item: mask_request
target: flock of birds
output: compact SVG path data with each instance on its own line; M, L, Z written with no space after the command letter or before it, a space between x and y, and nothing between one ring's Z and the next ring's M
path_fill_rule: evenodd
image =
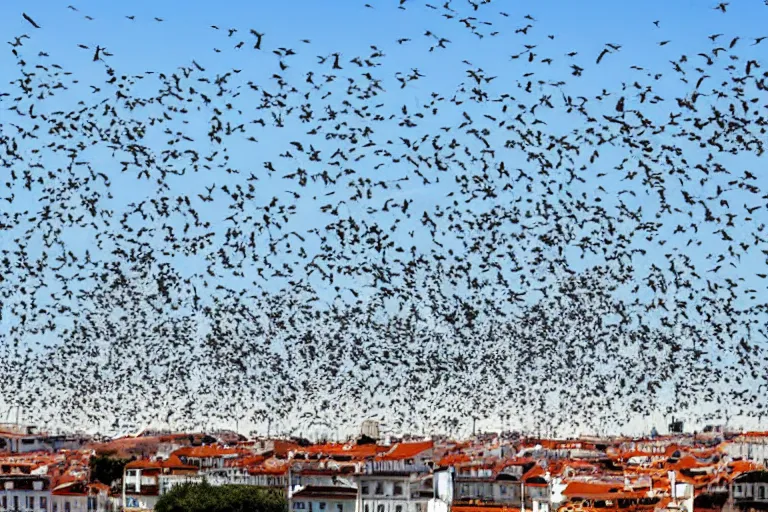
M0 94L0 352L0 397L43 423L67 422L119 428L126 418L160 420L178 428L245 420L287 431L321 425L334 429L376 416L393 429L459 432L477 418L523 418L529 427L557 433L570 426L622 425L629 417L687 412L705 418L761 416L765 409L768 260L767 197L758 165L765 159L768 87L760 58L766 36L713 34L702 41L686 41L683 55L647 66L623 65L621 44L610 42L595 53L553 54L541 22L526 13L499 12L490 0L450 0L442 5L397 0L401 10L421 9L447 29L391 38L395 49L427 40L424 53L413 47L412 58L449 58L464 35L491 49L507 36L520 48L495 65L514 79L503 79L459 57L464 82L445 86L423 69L395 69L380 45L336 51L307 63L310 39L293 48L265 30L212 25L218 46L175 69L130 73L106 46L81 44L97 79L85 78L55 62L55 52L34 45L46 26L32 13L20 13L28 30L8 41L17 73ZM213 72L220 54L248 50L241 67ZM612 60L616 84L596 88L592 80ZM165 23L163 18L144 20L129 14L131 23ZM710 8L729 17L728 2ZM664 20L649 22L649 31L660 30Z

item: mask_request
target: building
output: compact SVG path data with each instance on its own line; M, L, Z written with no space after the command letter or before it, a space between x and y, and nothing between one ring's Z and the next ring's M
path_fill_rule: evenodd
M289 504L290 511L305 512L356 512L358 493L357 487L341 486L317 486L312 485L300 487L291 493Z
M367 420L362 423L361 430L361 435L371 439L377 440L380 439L379 424L377 421L371 420Z
M153 509L160 496L160 478L165 475L179 475L184 476L197 475L199 467L183 463L177 456L172 456L166 460L139 460L128 463L125 467L123 476L122 507L128 507L149 510Z
M768 433L760 432L748 432L735 437L728 442L723 443L723 449L726 454L733 458L740 458L757 462L764 465L768 465Z
M202 471L214 469L222 469L227 465L228 461L232 461L242 456L250 454L250 451L246 451L242 449L232 448L216 445L208 445L206 446L192 446L181 448L173 452L173 456L177 457L183 464L194 466Z
M731 490L734 506L740 510L768 510L768 471L764 470L756 470L743 473L735 477L732 482Z
M10 473L0 473L0 510L15 510L42 511L49 512L51 499L50 477L43 475L25 474L21 472L14 472Z
M36 427L11 424L0 424L0 453L27 453L52 450L52 446L46 441L46 436L38 433Z
M454 485L453 500L454 504L466 505L482 503L484 505L495 505L513 507L520 507L522 502L522 490L521 479L523 475L525 466L511 462L504 463L492 462L479 464L473 463L458 465L454 474ZM530 463L527 467L531 467L534 463Z
M364 470L358 477L359 486L358 511L363 512L427 512L430 501L434 499L434 490L432 470L434 466L433 457L434 442L430 441L420 442L398 443L387 452L376 456L366 462Z
M77 481L65 482L55 487L52 491L51 504L50 512L111 512L117 509L115 501L109 495L110 490L108 486L98 483L90 484L82 480L75 480Z

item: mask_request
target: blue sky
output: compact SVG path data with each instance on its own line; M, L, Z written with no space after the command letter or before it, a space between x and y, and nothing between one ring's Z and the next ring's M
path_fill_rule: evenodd
M603 88L612 90L645 76L627 69L633 64L670 75L669 61L710 47L707 35L720 32L725 45L734 35L742 36L742 51L760 55L756 48L747 48L751 38L764 35L768 9L761 1L732 2L726 15L713 9L715 3L696 1L663 2L569 1L497 3L483 8L477 18L492 20L500 35L479 39L454 20L446 20L420 2L408 0L405 11L396 8L396 2L371 2L374 8L366 8L363 1L223 2L215 5L202 1L133 2L127 6L118 3L76 1L78 13L66 8L66 2L6 2L0 5L0 33L10 34L30 33L35 37L24 45L36 51L43 49L84 83L104 82L103 66L91 60L92 50L80 50L77 44L106 47L113 55L108 62L121 73L138 74L148 70L167 71L195 61L207 69L209 75L242 68L244 77L258 83L270 80L278 59L268 52L277 47L293 48L299 54L286 60L290 66L283 74L289 82L303 79L306 67L317 69L317 57L341 51L346 74L356 68L347 59L370 55L375 44L386 56L376 74L386 77L383 101L393 113L403 106L414 112L427 102L433 90L450 97L467 78L464 58L496 78L488 91L519 94L518 83L529 68L524 59L510 60L510 56L523 50L522 44L537 44L536 53L554 58L550 71L537 64L537 76L568 79L568 94L594 96ZM262 161L281 162L276 154L289 148L288 141L303 137L307 127L294 124L283 130L260 130L256 147L245 141L226 145L235 166L256 173L263 172ZM444 201L442 193L451 189L450 182L428 189L410 183L401 193L414 200L413 211L429 210ZM148 197L147 183L116 175L115 208ZM324 203L318 186L318 201L306 202L288 226L301 232L311 228L327 217L317 216L317 207ZM176 181L175 193L196 193L203 185L227 183L227 176L208 174ZM440 106L444 113L423 122L417 134L460 122L461 109ZM277 179L260 181L259 201L268 201L271 196L286 197L284 183ZM394 76L397 71L409 72L416 67L425 77L400 90ZM70 242L82 250L93 247L93 232L67 232ZM566 133L573 127L573 118L548 114L549 129ZM178 257L174 260L183 273L204 271L205 264L198 259ZM452 40L447 49L429 52L430 40L423 35L425 29ZM376 128L379 140L395 140L404 134L393 122ZM623 45L619 53L609 55L598 68L593 63L606 42ZM655 93L669 98L681 90L673 79L662 81ZM228 213L201 204L201 210L220 228ZM107 151L96 150L90 160L105 169L115 169ZM248 33L251 28L265 33L262 53L249 48L254 38ZM757 257L735 270L736 275L749 276L751 270L765 265ZM575 61L587 70L578 80L561 71ZM525 24L528 13L537 20L528 37L513 33ZM664 262L662 248L650 247L645 263ZM605 149L606 172L624 155ZM734 170L757 169L758 161L736 160ZM206 127L202 116L192 116L198 123L189 128L202 136ZM13 69L12 56L7 52L0 56L1 69ZM469 114L478 118L491 110L468 104ZM687 251L705 269L705 250ZM20 16L23 10L43 27L36 31ZM716 237L701 235L705 249L719 245ZM734 191L728 201L738 204L751 199ZM636 205L646 204L646 213L655 207L652 199L639 197ZM349 214L364 218L363 206L353 205ZM614 194L622 184L608 179L605 186ZM362 163L362 175L376 176L374 170ZM467 6L455 0L453 6L466 16ZM506 135L501 133L491 135L501 146ZM247 43L240 51L232 48L240 39ZM580 53L573 61L564 55L572 50ZM394 42L401 37L413 40L403 46ZM229 27L239 30L231 39L226 36ZM15 205L22 209L27 204L22 195ZM508 18L497 15L499 9L510 14ZM72 103L81 98L74 94L67 101ZM243 98L242 108L253 106ZM661 48L657 43L666 40L671 42ZM0 237L0 247L10 242ZM662 107L655 114L667 115ZM758 301L765 302L764 289ZM278 285L267 282L267 290ZM201 152L211 150L203 143ZM592 182L584 186L591 193Z

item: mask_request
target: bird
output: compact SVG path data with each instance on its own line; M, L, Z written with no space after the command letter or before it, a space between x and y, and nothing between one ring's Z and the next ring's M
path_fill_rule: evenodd
M253 29L250 30L250 31L252 35L253 35L257 38L256 42L254 46L254 49L260 50L261 48L262 39L264 35L264 34L258 32Z
M599 64L603 58L607 53L610 53L610 50L606 48L604 48L598 56L596 60L596 63Z
M25 13L22 13L23 18L33 26L33 27L38 29L41 28L34 20Z
M32 416L119 425L124 417L178 421L202 430L206 420L224 422L250 412L253 421L293 426L319 421L354 430L363 416L378 414L398 428L458 432L465 419L506 413L554 428L564 422L595 425L684 408L695 418L699 399L721 413L737 404L768 405L755 388L762 380L767 253L763 185L757 170L765 149L759 55L748 45L716 45L720 35L674 40L679 59L648 51L665 42L641 37L642 67L615 44L604 44L592 65L587 44L527 15L521 29L484 1L434 3L417 16L410 3L396 3L410 19L374 41L360 17L362 38L343 42L315 60L290 45L297 40L277 29L262 52L226 52L220 27L205 19L163 32L184 44L208 36L219 58L210 63L195 44L181 65L154 60L142 72L121 52L108 53L96 36L114 25L102 18L82 28L84 44L34 47L24 35L12 38L0 127L1 196L0 349L0 395L24 403ZM100 71L63 66L78 49L91 51ZM511 62L467 58L466 53L505 50L515 44ZM610 74L585 80L610 52ZM562 51L548 44L554 38L573 44ZM408 56L388 55L408 41ZM224 19L228 39L239 20ZM143 28L153 20L139 16L131 27ZM521 379L508 368L523 368L531 378ZM258 50L263 36L251 29ZM484 38L492 30L510 37Z

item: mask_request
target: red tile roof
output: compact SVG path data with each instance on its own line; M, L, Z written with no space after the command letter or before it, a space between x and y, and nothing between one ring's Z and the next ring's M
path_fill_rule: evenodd
M452 512L520 512L520 508L514 507L503 506L473 505L454 505L450 508Z
M127 469L182 469L197 470L197 466L184 464L174 453L166 460L136 460L128 463L125 467Z
M620 484L596 481L585 482L583 481L574 481L567 484L566 488L562 492L563 495L569 497L582 497L587 498L593 495L601 495L619 490L623 490L624 486Z
M242 448L231 448L214 445L208 445L206 446L196 446L182 447L172 453L178 457L197 458L213 458L244 454L242 455L253 453Z
M398 460L409 459L434 448L434 441L425 441L423 442L419 442L397 443L392 449L386 453L379 455L376 459L383 460Z
M363 459L373 457L384 450L388 450L388 447L383 447L373 444L358 445L354 444L328 443L329 444L313 445L296 449L296 455L304 455L313 456L320 455L332 457L348 457L356 459Z

